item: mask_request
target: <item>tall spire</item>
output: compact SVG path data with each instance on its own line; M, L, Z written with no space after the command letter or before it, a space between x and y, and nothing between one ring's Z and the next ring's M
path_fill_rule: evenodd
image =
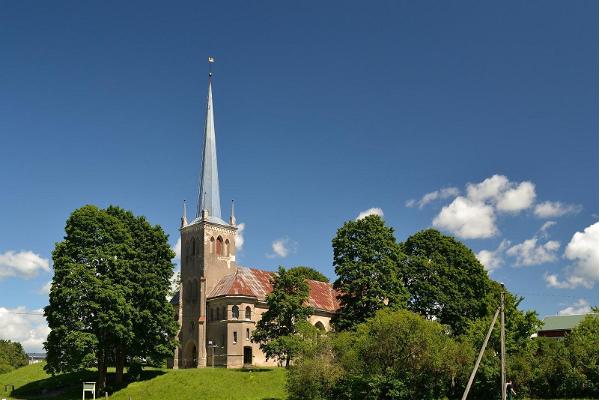
M188 225L187 216L187 211L186 202L184 199L183 204L183 211L181 221L181 228L182 228Z
M222 224L221 215L220 199L215 134L212 93L212 74L211 65L214 61L213 57L209 57L209 71L208 91L203 153L202 164L202 172L198 197L198 207L196 215L197 218L203 216L203 211L207 212L209 219Z

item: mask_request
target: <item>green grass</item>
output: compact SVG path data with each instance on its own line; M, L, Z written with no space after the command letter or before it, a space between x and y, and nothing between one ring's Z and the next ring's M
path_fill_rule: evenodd
M130 383L125 387L114 392L109 398L115 400L161 400L212 399L216 400L227 399L285 399L285 370L281 368L246 370L215 368L172 370L165 369L144 371L143 381ZM92 371L81 373L63 374L52 377L43 372L43 364L35 364L0 375L0 398L31 400L39 399L60 400L72 400L81 399L83 381L93 381L96 374ZM14 385L15 389L11 397L3 391L6 384Z

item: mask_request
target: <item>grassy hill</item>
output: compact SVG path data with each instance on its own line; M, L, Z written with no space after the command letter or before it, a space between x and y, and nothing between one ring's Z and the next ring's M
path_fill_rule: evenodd
M278 368L271 369L237 370L217 368L178 370L158 369L145 371L141 381L132 383L114 393L108 398L116 400L142 400L231 399L285 399L285 370ZM0 375L0 398L15 399L23 399L76 400L81 399L82 381L94 381L94 373L90 371L83 373L64 374L52 377L43 372L43 364L36 364ZM4 390L4 385L14 385L15 390L10 397Z

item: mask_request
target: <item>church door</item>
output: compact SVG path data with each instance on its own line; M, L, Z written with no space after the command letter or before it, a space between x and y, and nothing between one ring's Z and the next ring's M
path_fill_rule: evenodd
M245 346L244 349L244 365L252 365L252 347L250 346Z

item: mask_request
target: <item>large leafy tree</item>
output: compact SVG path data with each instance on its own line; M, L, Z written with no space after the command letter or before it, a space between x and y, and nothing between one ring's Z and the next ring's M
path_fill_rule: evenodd
M136 218L130 213L114 207L105 210L92 206L85 206L73 212L67 221L65 239L56 245L53 255L54 274L48 306L44 310L51 331L45 344L47 352L47 362L45 369L52 374L84 369L95 365L98 369L98 386L101 390L105 386L107 365L115 365L117 371L116 384L121 382L126 361L138 357L158 358L168 354L167 349L173 349L172 338L176 331L176 325L166 299L173 267L171 260L173 253L168 246L167 237L159 226L153 227L142 217Z
M260 347L267 359L272 358L277 359L281 362L285 362L285 367L289 366L290 361L302 346L302 339L298 333L301 326L311 314L311 308L306 305L309 293L309 289L304 277L279 266L278 273L272 277L271 282L273 289L266 299L268 310L263 313L252 336L252 341L260 343Z
M297 266L289 269L289 271L293 273L303 277L306 279L318 281L323 282L329 282L329 279L319 271L311 267L305 266Z
M392 228L386 226L382 218L375 215L371 215L358 220L346 222L338 231L332 242L334 255L333 264L338 277L334 283L334 288L340 292L339 299L342 306L334 318L333 322L337 330L349 329L375 315L376 311L385 307L400 308L404 307L408 296L399 275L399 265L402 259L402 254L394 236Z
M461 334L465 332L469 322L486 316L496 307L492 305L490 298L493 288L485 270L472 251L463 244L452 237L444 235L433 229L427 229L411 236L401 245L406 256L402 269L403 282L410 294L408 308L429 318L435 318L443 324L450 326L455 334Z
M0 339L0 374L11 370L17 368L24 366L28 364L28 359L27 355L24 351L22 346L19 342L15 342L8 340L4 340Z

